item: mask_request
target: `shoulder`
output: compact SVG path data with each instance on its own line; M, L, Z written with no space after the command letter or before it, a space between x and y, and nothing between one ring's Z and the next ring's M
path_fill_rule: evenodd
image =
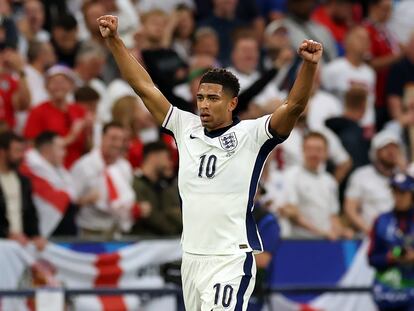
M375 171L372 165L366 165L357 169L353 172L351 176L352 176L355 178L362 178L372 176L375 174Z

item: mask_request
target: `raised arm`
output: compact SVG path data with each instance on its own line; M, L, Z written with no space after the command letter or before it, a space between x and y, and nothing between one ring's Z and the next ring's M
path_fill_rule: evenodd
M270 126L272 131L281 136L285 136L289 135L299 117L305 109L311 93L315 74L318 63L322 55L323 49L320 43L310 40L304 40L298 49L298 53L304 60L288 98L286 102L275 110L272 115Z
M161 125L171 105L154 84L151 78L147 72L129 52L120 38L117 32L118 22L118 17L110 15L105 15L98 18L98 21L101 34L105 39L107 45L113 55L123 77L130 85L133 89L141 98L148 109L159 124Z

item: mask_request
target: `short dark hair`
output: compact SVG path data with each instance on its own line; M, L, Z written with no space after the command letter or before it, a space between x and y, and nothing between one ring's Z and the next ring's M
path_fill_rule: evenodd
M78 25L76 18L73 15L69 14L64 14L59 16L54 20L53 27L54 28L62 28L66 31L71 31L76 29Z
M115 128L124 129L124 128L120 122L112 121L107 123L103 125L102 133L103 135L107 133L107 131L111 129L111 128Z
M10 146L13 142L21 142L21 143L25 142L24 138L18 135L11 131L6 131L2 133L0 133L0 150L9 150Z
M345 94L345 108L347 109L354 110L358 110L365 109L368 94L367 90L363 87L359 86L354 86L356 87L351 87Z
M237 97L239 93L240 89L240 85L238 80L236 76L228 70L221 68L216 68L210 70L203 75L201 79L200 84L205 83L210 83L222 85L224 90L230 93L232 97Z
M50 131L44 131L37 135L34 141L34 145L36 149L39 149L44 146L48 144L52 144L54 139L59 136L56 132Z
M96 101L100 99L100 95L99 94L96 90L89 86L84 86L77 88L74 94L75 101L78 102L92 101Z
M150 154L165 151L170 152L166 144L162 141L158 141L150 143L149 143L143 146L143 159L145 160Z
M306 134L305 134L303 139L303 143L309 139L314 138L321 139L324 143L327 148L328 146L328 141L326 137L326 136L319 132L315 131L311 131Z

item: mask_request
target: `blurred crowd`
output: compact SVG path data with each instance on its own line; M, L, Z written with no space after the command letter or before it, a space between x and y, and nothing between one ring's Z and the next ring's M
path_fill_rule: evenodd
M201 76L212 67L226 67L239 78L241 86L237 114L242 119L254 118L271 113L286 99L301 62L295 51L303 39L311 38L324 44L324 54L308 107L287 140L272 153L263 174L257 204L278 217L283 238L351 238L367 235L378 215L393 209L395 204L389 179L398 172L414 173L410 166L414 155L414 1L370 0L364 1L342 0L82 0L61 1L41 0L0 0L0 237L10 238L25 244L31 239L41 247L49 237L70 236L85 239L111 239L130 234L137 235L173 236L181 233L180 201L177 184L178 155L174 139L158 127L140 99L121 78L115 62L101 37L96 20L100 15L111 14L119 16L119 33L128 49L145 67L158 87L172 104L183 110L197 113L196 92Z

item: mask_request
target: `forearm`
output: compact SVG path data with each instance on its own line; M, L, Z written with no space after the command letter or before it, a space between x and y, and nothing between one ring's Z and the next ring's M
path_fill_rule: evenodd
M384 57L378 57L371 60L370 65L376 70L380 70L393 64L398 61L401 57L400 53L396 55L392 54L393 55L382 56Z
M31 100L31 96L29 88L27 82L26 77L22 76L19 82L19 87L14 100L14 107L18 110L20 111L29 109Z
M346 215L354 227L360 231L367 233L369 232L369 228L367 224L364 221L361 216L358 212L356 208L352 206L353 207L349 206L350 203L345 202L345 209Z
M403 113L402 108L402 104L401 97L396 95L390 95L388 98L388 108L392 119L397 120L400 118Z
M343 181L352 167L352 160L350 159L338 165L337 165L335 169L334 175L337 182L340 183Z
M142 95L145 96L144 91L145 93L145 87L153 86L153 82L151 78L147 72L131 54L125 46L121 39L117 36L112 36L107 38L106 39L106 43L111 52L114 57L120 71L123 77L140 96Z

